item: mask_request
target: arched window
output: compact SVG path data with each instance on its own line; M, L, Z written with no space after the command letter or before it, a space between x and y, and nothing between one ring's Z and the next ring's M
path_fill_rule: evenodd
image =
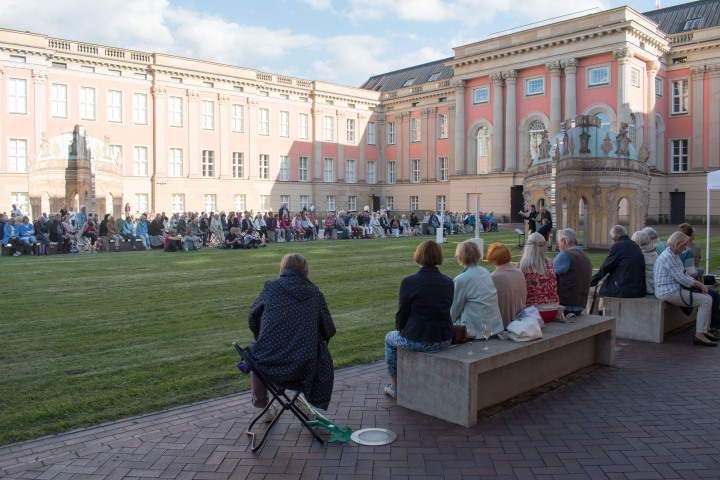
M601 129L609 130L610 129L610 125L611 123L610 118L607 114L600 112L601 113L596 113L596 116L600 119L601 125Z
M628 227L630 223L630 206L629 201L626 197L622 197L619 201L617 207L617 212L618 224Z
M74 196L74 207L76 212L80 212L79 211L80 203L79 205L80 198L78 193L77 192Z
M543 134L546 129L545 124L539 120L535 120L530 124L529 129L529 147L531 155L534 158L537 154L538 148L542 140Z
M627 132L628 137L630 140L632 145L637 148L636 143L636 118L634 114L631 114L630 117Z
M489 132L487 127L479 127L476 137L477 147L477 174L487 174L489 169Z
M538 208L541 207L546 207L546 202L544 198L540 198L537 203Z

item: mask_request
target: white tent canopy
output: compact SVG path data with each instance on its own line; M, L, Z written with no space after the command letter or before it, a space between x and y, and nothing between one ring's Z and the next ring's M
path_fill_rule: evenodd
M711 196L710 191L720 191L720 170L711 172L707 175L707 214L706 221L707 225L706 246L706 266L705 270L706 274L709 274L709 263L710 241L710 207L711 203L710 198Z

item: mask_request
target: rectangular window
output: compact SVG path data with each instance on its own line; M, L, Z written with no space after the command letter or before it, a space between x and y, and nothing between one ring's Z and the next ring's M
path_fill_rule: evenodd
M290 196L288 195L281 195L280 197L280 201L281 207L284 203L289 211L291 209L290 202Z
M25 192L11 192L11 199L10 203L16 205L19 210L25 214L29 214L30 210L30 206L29 193Z
M419 183L421 179L421 163L420 159L412 159L412 177L411 179L412 183Z
M95 120L95 89L87 87L80 87L80 119L85 120Z
M444 194L436 197L436 210L440 212L444 212L446 203Z
M95 68L91 66L84 66L84 65L80 67L81 71L90 73L94 73L95 72Z
M205 194L204 197L204 208L205 212L212 212L216 210L216 195L214 194Z
M263 135L269 135L269 109L259 109L258 122L258 134Z
M203 81L203 86L207 87L212 88L214 87L214 83L209 81Z
M210 150L203 150L202 153L201 170L202 168L202 177L209 178L214 178L214 151Z
M183 150L179 148L171 148L169 152L169 177L183 177Z
M177 194L172 194L172 202L171 207L173 213L181 213L185 211L184 206L184 194L180 193L175 193Z
M123 149L122 145L110 145L111 153L111 158L115 161L120 161L118 160L122 158L122 153Z
M241 152L232 152L232 178L236 179L240 179L244 178L245 174L244 169L244 154Z
M135 93L133 96L133 122L136 124L147 124L147 95L145 94Z
M135 194L135 205L136 211L142 214L147 213L149 210L148 194Z
M588 76L588 86L594 86L605 85L609 84L609 67L604 65L603 67L589 68L587 72Z
M357 197L355 196L349 196L348 199L348 211L352 212L353 211L357 211Z
M330 157L324 157L324 181L330 183L335 181L334 158Z
M269 209L269 196L267 195L260 195L259 198L260 202L259 209L261 211L268 211Z
M110 75L115 76L121 76L122 74L121 70L113 69L108 69L107 73Z
M308 114L300 113L298 117L298 135L300 139L308 139Z
M112 122L122 122L122 91L110 90L107 93L107 121Z
M347 119L346 122L346 142L349 143L355 143L355 126L356 124L355 119Z
M134 78L139 79L147 80L147 74L143 73L134 73Z
M289 123L290 111L280 111L280 130L279 135L282 137L289 137L289 127L290 129Z
M448 137L448 132L449 128L448 121L448 115L446 114L440 114L439 117L439 139L447 139Z
M421 119L414 116L411 120L411 142L419 142L421 138L420 129L421 131Z
M689 165L689 143L688 139L676 139L672 140L671 163L671 172L676 173L687 172Z
M290 166L291 160L289 155L280 155L280 164L279 181L290 181Z
M346 159L346 166L345 179L347 183L356 183L357 179L356 174L356 159Z
M394 161L388 161L387 166L387 183L390 184L394 184L396 181L396 162Z
M395 122L387 122L387 145L394 145L395 143Z
M689 82L686 80L678 80L672 81L671 106L671 114L676 115L685 114L689 113Z
M21 55L10 55L10 61L16 62L19 63L26 63L26 57Z
M236 194L235 197L235 211L238 212L244 212L246 208L246 198L245 194Z
M269 154L260 154L258 164L258 178L262 180L269 180Z
M170 80L171 83L175 83L180 84L184 81L183 80L181 77L171 77Z
M133 174L136 176L148 176L148 168L147 147L133 147Z
M169 97L168 107L169 117L169 125L172 127L183 127L183 99L180 97Z
M541 77L542 78L532 78L526 80L526 95L529 96L536 95L540 95L545 93L544 87L545 83L545 79Z
M308 170L309 161L309 157L305 156L298 156L298 181L309 181Z
M418 200L418 196L411 196L410 199L410 211L411 209L413 211L418 210L418 204L419 204Z
M326 196L327 208L328 211L334 211L336 207L335 200L335 196Z
M21 139L9 139L8 166L8 171L12 173L27 173L27 140Z
M214 102L212 101L202 100L202 110L201 125L202 129L214 129Z
M324 119L324 140L328 142L334 141L334 118L327 115Z
M394 197L392 196L387 196L386 199L386 207L388 211L390 211L394 210Z
M366 140L368 145L376 145L376 122L372 121L368 123L366 133Z
M489 103L489 87L482 87L473 90L473 104L482 104Z
M27 81L24 79L18 79L10 78L8 82L8 112L16 114L27 114Z
M655 80L655 95L660 98L663 98L663 93L664 85L663 78L661 77L657 77L656 75Z
M51 116L65 118L67 117L67 86L59 84L51 84Z
M438 160L439 178L438 176L439 181L448 181L448 174L449 162L448 157L439 157Z
M232 107L232 132L244 132L244 109L243 105L233 104Z
M376 184L377 180L377 176L376 163L375 161L368 161L367 164L367 183L370 184Z
M307 210L309 207L309 196L305 195L301 195L300 198L300 210Z
M640 70L635 68L631 68L631 85L637 87L641 86L640 85Z

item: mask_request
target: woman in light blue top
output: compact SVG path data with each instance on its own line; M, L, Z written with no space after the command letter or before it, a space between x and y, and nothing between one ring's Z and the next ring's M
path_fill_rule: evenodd
M29 217L27 216L22 217L22 223L18 224L19 236L20 240L26 245L32 245L38 242L35 236L35 230L33 226L29 221Z
M498 304L497 292L494 283L488 270L478 265L482 254L477 244L470 239L459 244L456 250L456 255L458 262L464 269L454 280L454 297L450 314L454 324L469 326L479 335L482 330L482 324L487 323L493 335L497 334L504 329L503 323Z
M148 226L147 217L144 215L142 215L136 226L136 237L141 240L147 250L151 249L150 241L148 233Z

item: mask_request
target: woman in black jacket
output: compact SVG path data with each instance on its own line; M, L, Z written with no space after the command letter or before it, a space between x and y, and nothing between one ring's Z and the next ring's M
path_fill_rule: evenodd
M396 315L395 330L388 333L385 338L385 349L387 369L391 384L385 387L384 392L393 398L397 397L397 347L415 351L437 351L447 349L452 342L453 326L450 313L454 292L453 280L441 273L436 266L442 264L443 258L442 247L434 241L428 239L419 245L414 255L414 259L421 267L419 272L403 279L400 286L398 311Z

